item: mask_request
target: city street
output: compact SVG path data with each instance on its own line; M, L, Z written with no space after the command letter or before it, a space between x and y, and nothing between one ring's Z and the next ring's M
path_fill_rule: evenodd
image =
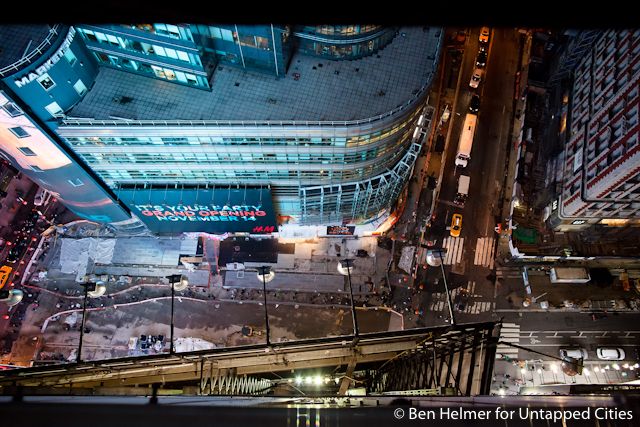
M441 86L440 110L444 104L453 105L453 112L449 121L440 187L434 210L435 218L427 229L422 243L435 242L435 246L445 248L444 263L452 299L462 292L468 295L469 303L459 307L455 316L458 322L480 321L493 318L492 311L495 306L494 289L494 277L496 242L498 235L493 229L500 220L501 192L504 180L504 166L510 138L510 125L512 120L513 86L504 83L514 78L518 61L518 34L515 30L495 29L492 35L488 49L488 61L482 81L477 91L481 99L478 123L469 165L465 168L456 167L454 163L462 126L474 89L469 88L469 79L475 67L476 54L479 44L476 32L472 32L465 43L461 63L457 67L450 64L453 54L445 55L445 73L459 71L455 93L449 88ZM443 317L448 317L448 311L440 268L417 268L416 283L426 284L419 303L424 313L424 324L442 323ZM470 177L469 195L463 209L453 203L457 192L459 176L464 174ZM462 230L459 237L449 236L453 213L462 213ZM420 208L418 222L423 221L425 209ZM453 77L445 75L443 81L451 81ZM499 50L500 56L491 53Z

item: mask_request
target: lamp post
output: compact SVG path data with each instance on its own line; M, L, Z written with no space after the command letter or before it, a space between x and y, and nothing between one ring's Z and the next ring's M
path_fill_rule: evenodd
M173 275L166 276L171 286L171 310L170 333L170 354L173 355L175 351L174 344L174 306L176 286L178 291L184 290L188 285L188 279L180 274ZM178 284L178 286L175 285Z
M265 316L266 338L267 346L270 346L270 339L269 322L267 306L266 283L270 281L275 277L275 273L272 271L270 266L261 266L257 268L258 272L258 279L262 278L261 279L263 284L263 292L265 312Z
M81 324L80 337L77 357L76 359L77 363L81 363L81 355L82 347L86 316L86 308L88 293L96 291L96 283L92 282L88 282L79 284L84 287L83 311L82 319Z
M353 293L351 280L350 271L353 266L353 259L344 259L339 262L338 266L338 270L341 274L345 274L342 270L346 270L346 274L348 279L349 289L351 305L352 319L354 327L354 334L356 338L359 336L359 330L358 326Z
M446 295L448 307L450 314L450 323L455 326L455 321L454 314L452 306L451 299L447 282L446 275L444 268L443 251L445 251L441 248L431 248L431 255L437 255L440 261L440 266L443 277L443 279Z

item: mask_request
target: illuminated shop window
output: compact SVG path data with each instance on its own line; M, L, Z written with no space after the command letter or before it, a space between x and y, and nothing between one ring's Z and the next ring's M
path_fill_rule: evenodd
M24 138L30 136L28 132L26 131L21 127L12 127L14 128L9 128L9 129L13 134L19 138Z
M45 73L37 79L37 80L44 89L48 91L54 87L55 87L55 83L48 74L49 73Z

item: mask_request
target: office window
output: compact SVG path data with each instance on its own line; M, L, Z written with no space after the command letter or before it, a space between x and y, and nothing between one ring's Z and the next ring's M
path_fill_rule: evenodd
M255 37L253 35L249 35L247 36L240 36L239 40L241 45L246 46L252 47L256 47Z
M64 54L64 56L72 67L74 66L77 61L78 63L78 58L76 58L76 55L70 50L72 49L67 49L67 50Z
M79 178L69 179L68 181L72 186L77 187L83 186L84 184Z
M167 56L165 50L162 46L154 45L152 47L156 55L163 56Z
M176 50L169 48L165 48L166 56L173 59L178 59L178 56Z
M257 36L254 38L256 39L256 43L258 48L266 50L270 50L270 46L269 39L263 37Z
M13 128L9 128L9 129L11 132L12 133L19 138L25 138L29 136L29 132L28 132L20 127L21 126L17 126Z
M186 62L190 62L189 57L189 55L185 52L181 51L177 51L177 55L178 59L179 59Z
M16 117L23 114L23 113L19 107L13 103L12 102L8 102L2 106L2 108L8 115L12 117Z
M80 96L84 95L87 91L87 88L85 84L79 79L73 86L76 91Z
M55 83L48 74L49 73L45 73L37 79L37 80L45 90L49 90L55 87Z
M48 105L44 108L54 117L60 117L63 113L63 111L57 102L53 102Z
M209 30L212 38L222 39L221 29L217 27L211 27L210 25Z
M93 31L89 30L82 30L82 32L88 40L95 42L97 42L97 39Z
M180 38L180 33L178 27L174 25L168 24L154 24L156 34L168 36L176 38Z
M36 152L35 154L29 147L18 147L18 150L22 152L25 156L36 156Z
M224 29L220 29L222 37L223 40L230 41L234 41L233 33L231 31Z

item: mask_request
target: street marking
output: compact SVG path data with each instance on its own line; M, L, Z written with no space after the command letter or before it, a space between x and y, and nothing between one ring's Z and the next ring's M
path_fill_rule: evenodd
M500 335L500 341L502 341L514 344L520 344L520 325L512 323L503 323L501 328ZM503 355L508 356L512 358L518 358L518 349L504 344L498 344L496 351L496 358L502 358Z
M493 256L495 247L496 239L492 237L477 238L474 260L474 265L481 265L488 268L493 269L494 263L494 256Z
M444 260L444 264L447 265L457 264L461 261L463 253L464 239L462 236L457 238L449 236L443 240L443 248L447 248L446 254Z

